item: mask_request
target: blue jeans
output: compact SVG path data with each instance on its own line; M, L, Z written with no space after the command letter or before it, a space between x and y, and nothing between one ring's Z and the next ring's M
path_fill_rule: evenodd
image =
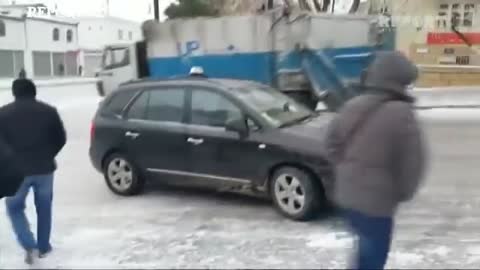
M386 264L391 245L393 229L393 217L372 217L353 210L345 210L344 213L347 220L353 231L358 237L356 260L355 264L353 268L356 269L380 270L384 268Z
M24 182L14 197L10 197L6 199L7 212L9 216L13 229L20 244L25 250L29 250L38 249L40 253L45 253L51 251L50 239L52 216L53 182L53 174L47 175L39 175L26 177ZM32 232L31 232L29 223L25 214L26 202L26 198L31 188L33 188L34 194L34 199L37 216L37 236L38 242L36 241Z

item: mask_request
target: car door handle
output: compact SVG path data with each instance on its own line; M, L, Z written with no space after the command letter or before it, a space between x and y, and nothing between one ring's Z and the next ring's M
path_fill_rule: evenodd
M140 134L136 132L129 131L128 130L125 134L126 137L130 137L131 139L135 139L140 136Z
M100 73L100 75L112 77L113 75L113 73L111 72L103 72L105 73Z
M201 139L192 138L191 137L187 139L187 142L192 144L195 145L199 145L203 143L204 141L205 140Z

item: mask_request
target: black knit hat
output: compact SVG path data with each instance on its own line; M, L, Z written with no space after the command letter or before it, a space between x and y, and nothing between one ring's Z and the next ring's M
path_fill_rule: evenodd
M36 96L36 87L34 83L31 80L27 79L17 79L13 82L12 87L12 92L14 97L18 99L21 98L35 98Z

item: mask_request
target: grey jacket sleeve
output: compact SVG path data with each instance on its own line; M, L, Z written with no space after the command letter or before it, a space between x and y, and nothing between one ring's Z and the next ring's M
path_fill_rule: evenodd
M402 122L397 124L400 129L398 138L397 139L397 155L394 161L397 166L396 177L399 195L399 200L403 202L411 200L416 194L422 183L425 174L427 157L424 138L418 121L414 113L411 109L403 110L401 121Z

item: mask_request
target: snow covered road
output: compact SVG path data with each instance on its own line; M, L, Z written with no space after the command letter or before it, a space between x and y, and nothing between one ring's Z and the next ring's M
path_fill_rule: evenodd
M244 196L189 189L169 188L160 185L151 187L146 194L133 198L121 198L110 193L99 174L91 167L88 157L89 124L99 99L94 96L82 96L52 97L48 100L58 106L68 130L69 142L60 157L55 187L53 243L56 251L49 257L36 263L35 268L111 268L225 268L229 269L248 268L341 268L346 266L353 242L340 221L332 217L320 219L310 223L295 223L280 217L266 201ZM480 110L429 110L420 112L428 133L432 154L431 171L425 186L417 200L404 207L398 217L396 238L389 262L391 268L465 268L475 269L480 266L480 184L477 179L480 174ZM16 243L5 215L5 208L0 201L0 268L24 268L23 255ZM33 199L29 197L28 214L34 222Z

